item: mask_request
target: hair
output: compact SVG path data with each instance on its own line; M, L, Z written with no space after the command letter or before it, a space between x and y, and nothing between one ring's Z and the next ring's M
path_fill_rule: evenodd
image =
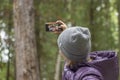
M67 63L67 66L72 66L78 63L81 63L78 61L73 61L69 59L60 51L59 52L63 58L64 58ZM91 62L92 60L89 56L88 58L87 56L86 61Z
M67 66L71 66L77 64L78 62L73 61L69 59L60 51L59 52L63 58L64 58L67 63Z

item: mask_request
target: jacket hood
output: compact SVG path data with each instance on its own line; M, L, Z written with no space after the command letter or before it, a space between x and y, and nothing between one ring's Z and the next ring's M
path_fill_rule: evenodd
M119 73L118 58L117 53L113 51L94 51L96 52L92 52L89 54L88 55L92 60L92 61L84 63L79 63L75 65L71 66L66 66L65 64L64 69L63 76L63 80L78 80L79 78L80 77L85 74L92 74L90 75L94 74L100 76L101 80L118 80ZM92 73L90 73L91 71L92 69ZM91 80L95 80L97 79L93 79Z
M89 65L98 69L102 74L104 78L104 80L118 80L119 73L119 69L118 58L117 53L114 51L96 51L91 53L90 52L89 57L93 60L87 64L89 64Z

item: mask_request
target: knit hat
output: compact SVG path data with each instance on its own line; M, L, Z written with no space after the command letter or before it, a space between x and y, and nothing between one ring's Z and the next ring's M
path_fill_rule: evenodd
M58 38L58 46L62 53L69 59L73 61L78 61L76 62L80 61L78 62L82 61L80 62L86 61L87 55L90 51L91 47L91 38L90 40L91 36L88 28L80 27L70 27L72 28L68 28L61 33Z

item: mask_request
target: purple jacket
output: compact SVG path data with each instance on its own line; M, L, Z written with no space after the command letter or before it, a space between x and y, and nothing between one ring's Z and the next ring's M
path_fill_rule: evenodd
M118 59L117 54L113 51L95 51L97 52L93 52L89 54L89 56L92 60L93 61L84 63L80 64L82 63L73 66L71 67L67 67L65 64L64 69L64 70L62 78L62 80L118 80L119 72Z

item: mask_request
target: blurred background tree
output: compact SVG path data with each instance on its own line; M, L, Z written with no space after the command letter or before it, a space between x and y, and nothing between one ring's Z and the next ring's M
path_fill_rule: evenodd
M92 51L101 50L114 50L118 52L120 52L120 8L120 1L118 0L34 0L34 4L35 8L34 10L35 16L35 31L36 35L37 51L38 58L39 63L40 75L41 80L55 80L54 78L56 71L56 66L58 54L57 42L57 36L52 33L48 32L45 31L45 23L50 21L55 21L59 19L64 21L68 26L84 26L89 28L91 32L92 38ZM0 80L15 80L15 60L14 43L15 39L14 36L13 17L13 1L11 0L0 0ZM60 71L58 75L59 80L61 80L62 65L64 64L61 58L60 65Z

